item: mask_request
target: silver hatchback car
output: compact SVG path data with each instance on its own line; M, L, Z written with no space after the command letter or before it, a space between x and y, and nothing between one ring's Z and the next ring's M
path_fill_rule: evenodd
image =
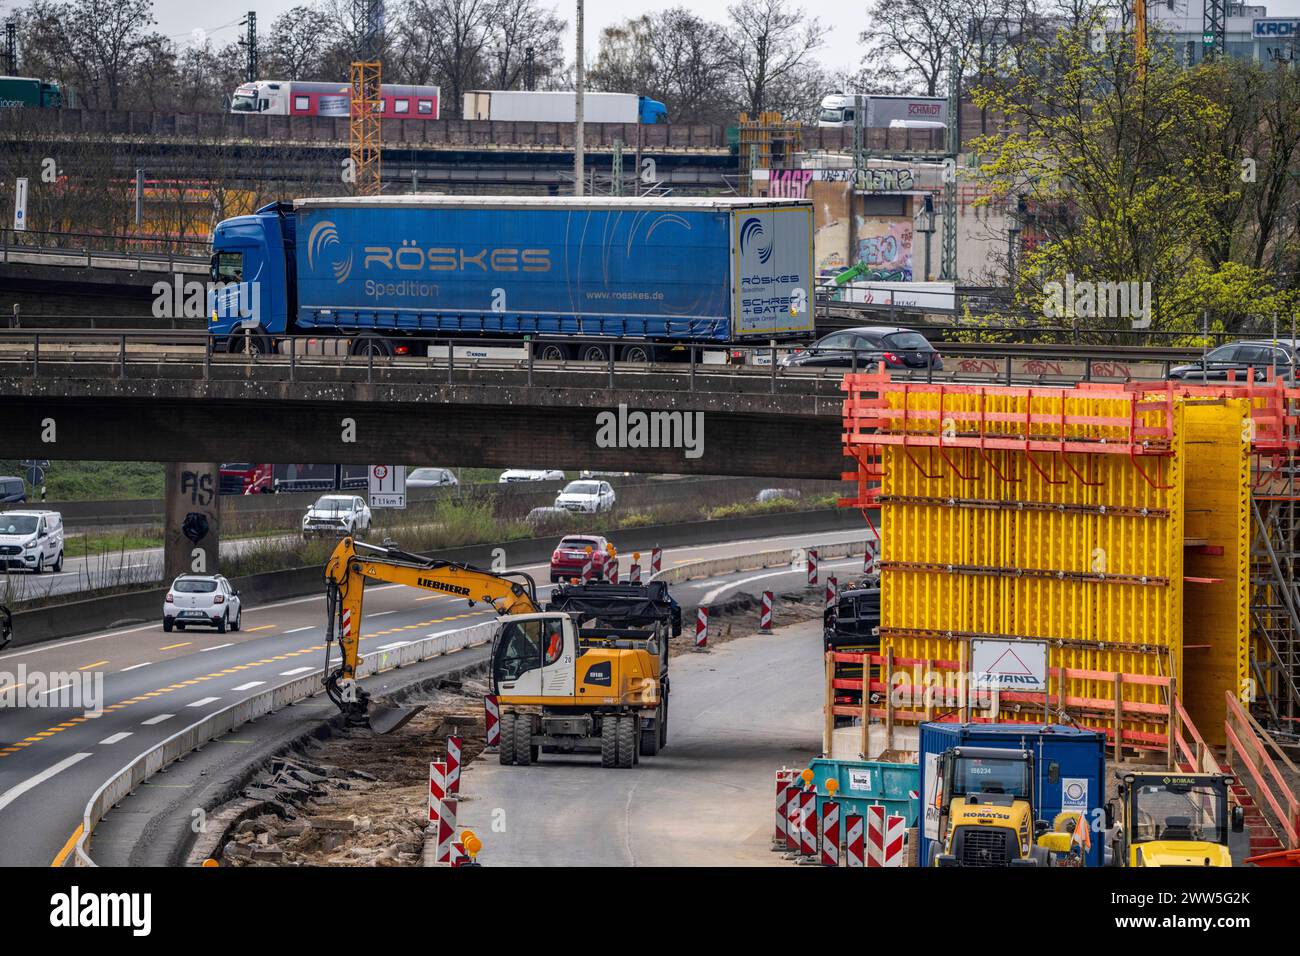
M214 627L220 634L227 630L240 631L242 610L239 592L221 575L183 574L174 580L165 598L163 613L163 630L170 633L174 628L184 630L188 625Z

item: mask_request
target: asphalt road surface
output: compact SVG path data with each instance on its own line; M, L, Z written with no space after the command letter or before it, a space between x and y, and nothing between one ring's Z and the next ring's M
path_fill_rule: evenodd
M485 843L479 861L490 866L565 865L590 866L745 866L782 864L782 857L770 850L773 827L773 773L784 766L801 767L821 750L821 622L812 621L730 641L706 653L688 652L672 658L668 747L630 769L601 769L598 754L543 754L539 764L527 767L502 766L495 755L485 754L463 771L459 826L472 828Z
M40 645L0 655L0 691L13 685L16 697L34 699L0 711L0 865L47 865L71 851L86 802L98 786L141 753L206 714L282 681L323 668L324 594L245 608L242 632L219 635L207 629L164 634L160 622ZM363 624L363 653L486 620L492 613L468 608L461 600L392 585L368 587ZM674 586L673 593L686 609L734 590L785 589L802 585L802 568L747 572ZM664 565L813 543L864 539L867 529L795 535L665 550ZM102 678L102 714L89 717L81 700L69 697L87 679L93 691L95 679ZM748 719L763 719L765 703L754 696ZM861 566L859 558L823 564L823 568ZM537 577L545 575L546 565L522 568ZM673 703L685 682L674 678ZM731 651L700 656L706 662Z

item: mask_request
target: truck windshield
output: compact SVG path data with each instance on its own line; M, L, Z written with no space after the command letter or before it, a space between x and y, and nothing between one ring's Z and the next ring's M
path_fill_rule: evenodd
M829 123L839 123L844 122L845 117L843 109L823 109L819 115L819 121Z
M1133 841L1174 840L1200 841L1226 845L1226 814L1225 793L1220 787L1209 784L1167 784L1163 780L1136 784L1132 793Z
M256 94L252 94L236 93L233 97L231 103L231 110L241 112L253 112L257 111L257 99Z
M1028 797L1030 793L1028 774L1028 764L1024 760L1011 758L961 757L956 760L953 770L953 785L952 790L953 794L987 793L1007 794L1016 797Z

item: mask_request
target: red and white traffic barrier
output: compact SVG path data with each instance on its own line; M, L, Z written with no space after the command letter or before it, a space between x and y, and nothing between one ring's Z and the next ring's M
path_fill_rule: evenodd
M863 574L870 575L876 573L877 565L877 559L876 548L872 542L868 542L864 554Z
M606 575L606 582L613 584L619 584L619 557L615 555L608 558L605 565Z
M452 863L452 846L455 841L456 820L458 800L453 799L443 799L440 803L439 811L437 847L436 852L436 863Z
M825 597L825 604L826 608L832 608L836 605L838 590L838 584L837 577L833 576L828 576L826 584Z
M696 649L704 649L707 645L708 621L709 612L707 606L702 606L697 609L697 614L695 632L695 641L694 645Z
M662 550L659 546L655 546L651 551L650 572L652 576L660 573L662 561Z
M799 811L800 829L799 838L801 855L808 857L816 857L818 840L816 810L816 790L809 788L802 791L799 796Z
M796 773L793 769L782 769L776 771L774 848L785 848L788 825L787 810L788 799L787 790L792 784Z
M761 631L770 632L772 628L773 602L773 592L769 591L763 591L761 600L759 622L759 627Z
M459 842L453 842L451 849L450 865L454 867L460 867L469 864L469 857L463 844Z
M815 587L818 583L818 553L816 549L808 549L806 553L807 557L807 583L809 587Z
M799 850L800 808L800 797L803 789L798 783L793 783L786 788L786 846L787 850L797 854Z
M438 810L441 802L446 796L445 780L446 776L446 763L439 761L430 762L429 776L428 809L428 820L431 825L436 826L439 818Z
M461 755L463 740L460 736L451 735L447 737L446 754L446 790L448 795L453 796L459 794L459 784L461 772Z
M639 563L639 554L634 554L632 563L629 568L629 583L633 585L637 585L641 584L641 567Z
M585 585L591 582L593 574L593 559L591 553L587 552L582 566L581 575L581 583Z
M825 866L840 866L840 809L838 803L832 800L827 800L822 803L820 824L821 842L821 863Z
M887 815L884 806L875 805L867 808L866 831L866 866L871 867L901 867L905 859L906 835L905 816Z
M860 868L865 866L864 847L864 819L862 815L856 814L846 814L844 818L845 846L846 866Z
M486 695L484 699L485 711L485 746L489 748L500 747L500 709L497 695Z

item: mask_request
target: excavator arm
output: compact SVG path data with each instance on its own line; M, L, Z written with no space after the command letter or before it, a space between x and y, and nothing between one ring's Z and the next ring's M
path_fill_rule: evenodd
M364 594L367 581L394 583L466 599L470 606L480 603L489 605L500 615L540 612L534 580L525 573L499 573L467 565L430 559L392 547L376 547L346 537L338 544L324 568L327 597L326 666L323 682L328 695L351 723L367 725L379 733L388 733L404 724L423 708L370 707L369 695L356 685ZM328 663L336 635L341 653L340 663L332 671Z

